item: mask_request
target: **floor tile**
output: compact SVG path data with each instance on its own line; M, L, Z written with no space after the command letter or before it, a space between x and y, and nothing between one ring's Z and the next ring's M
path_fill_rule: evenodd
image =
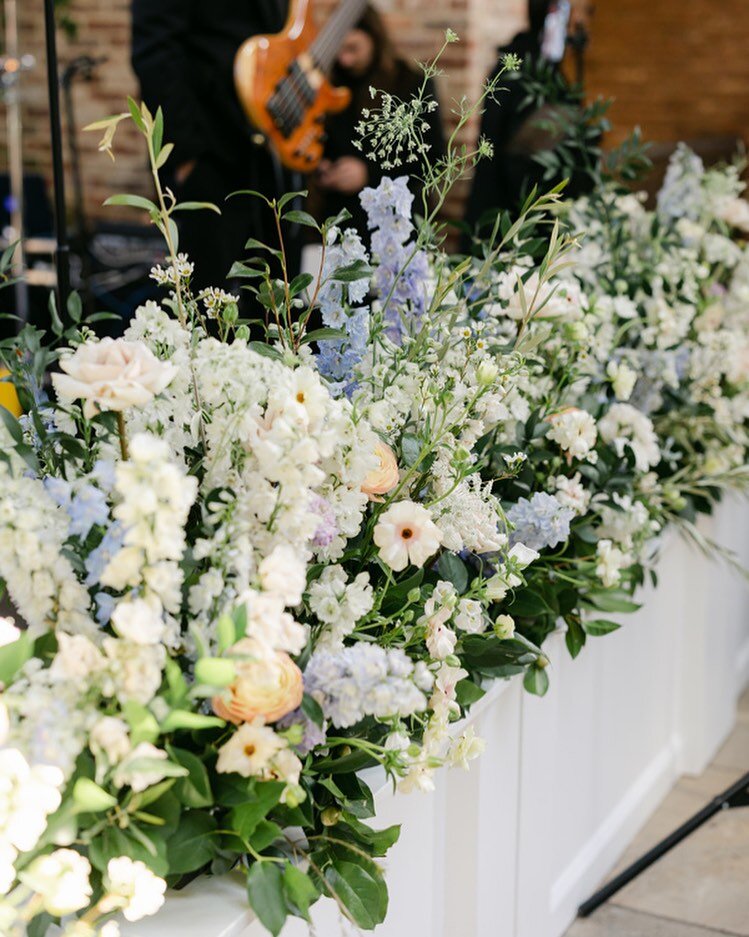
M742 772L749 772L749 723L739 721L731 735L715 757L713 764L720 767L734 768Z
M749 807L723 811L696 831L612 899L618 906L744 937L749 936Z
M724 937L721 932L694 926L609 905L605 905L588 918L576 920L564 937Z

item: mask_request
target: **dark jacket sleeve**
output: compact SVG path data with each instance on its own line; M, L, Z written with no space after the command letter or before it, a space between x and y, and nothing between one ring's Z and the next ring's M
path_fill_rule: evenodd
M206 150L205 128L209 126L192 86L190 62L187 40L191 26L191 3L187 0L132 0L132 65L140 83L142 98L153 112L161 105L165 116L166 139L175 145L174 161L176 165L195 159Z

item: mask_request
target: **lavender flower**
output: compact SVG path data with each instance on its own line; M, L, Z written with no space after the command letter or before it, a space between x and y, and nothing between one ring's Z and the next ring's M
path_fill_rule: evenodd
M276 725L276 729L283 730L299 724L303 731L303 738L295 747L300 756L304 756L326 740L325 731L306 715L301 708L293 711L278 721Z
M510 536L510 546L520 543L537 552L545 547L552 547L568 539L570 531L570 523L575 515L574 510L564 506L552 495L545 492L537 492L530 499L522 498L507 512L507 518L515 527Z
M338 532L338 527L335 513L328 501L321 496L317 494L313 496L310 506L310 511L318 515L320 520L312 541L314 546L321 548L329 546L336 536Z
M70 518L70 533L85 541L93 526L107 524L109 514L105 494L93 485L83 484L75 488L71 483L63 479L52 477L47 477L44 482L45 488L57 504L66 511Z
M99 545L89 554L85 561L86 570L88 574L84 583L89 587L99 582L102 575L113 556L122 548L124 541L124 527L118 522L114 522L107 531Z

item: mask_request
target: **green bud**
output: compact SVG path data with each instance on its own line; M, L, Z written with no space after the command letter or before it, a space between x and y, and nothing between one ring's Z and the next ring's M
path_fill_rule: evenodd
M73 789L73 799L77 808L82 811L89 812L96 812L108 810L117 804L117 799L103 789L92 780L81 776L76 782Z
M421 596L421 591L417 586L409 591L407 596L407 600L409 604L415 604L420 600Z
M235 334L236 339L246 341L250 340L250 330L248 326L243 324L236 329Z
M198 683L216 687L224 687L229 685L235 680L236 672L234 661L224 658L202 658L196 663L195 676Z
M277 733L287 739L290 745L294 746L299 744L303 740L304 732L302 725L297 722L284 731Z
M339 822L341 815L341 810L336 807L329 806L322 811L321 816L321 821L323 826L330 827L334 826Z
M239 312L237 304L233 302L231 302L224 307L222 311L222 318L225 324L230 325L235 325L239 317Z
M456 655L452 654L444 658L445 662L451 666L456 667L460 667L461 663L460 659Z
M293 810L306 799L306 793L303 788L298 785L290 785L286 787L285 798L285 805Z

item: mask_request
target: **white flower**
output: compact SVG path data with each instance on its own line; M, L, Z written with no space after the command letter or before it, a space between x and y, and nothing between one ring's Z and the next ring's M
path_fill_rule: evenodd
M20 637L21 633L20 629L16 627L12 618L0 616L0 647L6 646L14 642Z
M718 217L732 227L744 232L749 232L749 201L738 197L733 198L726 199L720 207L717 213Z
M7 842L0 838L0 895L4 895L8 893L15 882L16 874L14 866L17 856L17 850Z
M164 623L162 615L162 607L160 601L154 596L149 595L144 598L127 599L119 602L114 609L111 616L112 626L119 636L136 644L145 645L151 645L159 643L164 635Z
M140 742L127 755L118 766L113 775L113 781L116 787L130 786L134 792L138 793L160 782L166 776L160 767L159 762L166 762L168 758L167 753L148 742Z
M57 810L61 802L60 790L64 782L64 774L59 768L47 765L30 766L20 751L13 748L0 749L0 839L21 852L26 852L33 849L46 827L47 816Z
M628 404L616 403L611 406L598 425L599 431L603 440L613 445L620 458L624 453L625 447L629 447L634 455L636 468L641 472L646 472L660 461L661 456L657 437L651 421L645 414Z
M455 741L451 747L448 757L448 764L461 767L465 770L468 770L470 761L475 759L481 755L487 746L485 740L475 736L474 726L469 726Z
M528 547L521 543L517 543L512 546L507 556L522 570L534 562L539 558L540 554L536 551Z
M443 539L441 531L434 523L428 510L422 506L410 501L403 501L392 505L380 517L374 531L373 539L379 550L380 559L395 571L401 571L410 563L420 568L438 549Z
M245 777L262 776L268 771L275 756L286 746L286 742L271 729L263 725L261 720L256 720L251 723L244 723L219 750L216 770L220 773L237 773Z
M59 849L52 853L38 857L18 875L21 881L41 896L46 912L55 917L70 914L87 906L92 893L92 887L89 880L91 869L89 861L79 853L70 849Z
M61 359L60 366L64 374L53 374L52 379L58 398L63 401L84 400L84 415L91 419L100 409L121 411L133 406L142 406L166 388L178 371L171 363L159 361L145 344L107 337L98 342L90 342L80 345L74 353Z
M298 553L288 545L277 545L272 552L261 561L259 568L259 576L262 589L279 597L288 608L298 605L301 601L306 584L306 568Z
M124 721L116 717L104 716L98 720L91 730L89 739L92 750L102 752L110 764L115 764L122 760L129 752L131 748L128 726Z
M604 585L609 588L619 584L621 577L621 570L628 567L632 561L631 556L613 545L612 540L600 540L597 545L597 560L596 573Z
M513 618L510 615L504 614L497 617L494 624L494 633L501 639L509 639L514 635L515 629L515 623Z
M50 668L50 676L52 680L70 680L84 683L91 680L92 676L101 671L104 665L104 657L95 645L86 637L82 635L69 635L61 631L57 636L58 644L58 649Z
M480 602L472 599L461 599L458 604L457 612L454 619L456 628L469 633L479 633L484 631L487 627L487 623L483 615L483 610Z
M135 861L125 856L109 860L104 883L107 893L102 901L105 907L111 910L120 909L127 921L134 922L147 916L155 914L163 904L166 887L165 881L157 876L140 860Z
M579 516L586 513L591 499L591 495L581 482L581 476L578 472L570 478L564 476L550 477L549 482L555 489L555 495L558 501L565 507L572 508Z
M589 454L595 445L597 437L596 424L592 416L585 411L578 408L569 408L551 416L548 420L551 425L548 436L559 444L562 449L567 452L570 458L585 459Z
M616 398L621 401L627 401L631 395L637 380L637 374L624 362L615 363L617 362L610 361L607 365L606 373L612 385Z
M442 660L451 655L454 651L457 641L457 635L441 621L438 616L434 616L427 620L427 628L426 645L431 657L436 660Z

